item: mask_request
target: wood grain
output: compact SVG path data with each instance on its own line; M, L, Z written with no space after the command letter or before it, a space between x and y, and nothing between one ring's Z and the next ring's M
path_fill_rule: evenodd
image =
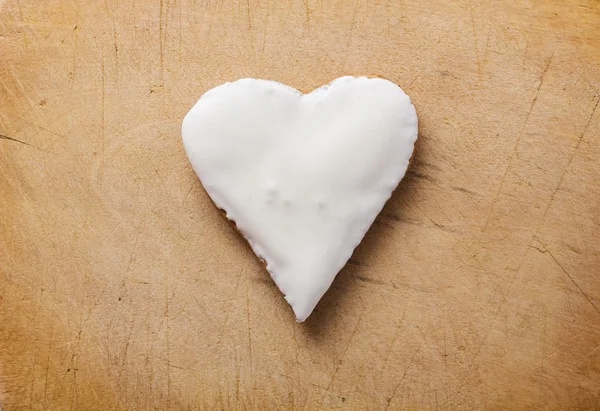
M600 3L596 0L470 0L334 1L56 0L6 0L0 3L0 395L1 409L450 409L542 409L583 410L600 409ZM420 138L411 170L307 324L296 324L288 306L254 255L212 206L188 163L179 137L182 117L204 91L223 82L244 77L271 78L301 89L311 89L343 74L378 74L400 84L413 99L420 117Z

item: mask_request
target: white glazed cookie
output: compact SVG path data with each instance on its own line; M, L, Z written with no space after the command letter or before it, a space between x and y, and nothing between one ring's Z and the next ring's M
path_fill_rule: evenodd
M417 115L409 97L395 83L379 78L343 77L306 95L286 85L266 80L244 79L216 87L205 93L184 119L182 129L184 146L193 168L216 206L224 210L250 244L254 252L265 261L267 270L291 306L299 323L307 318L347 261L406 172L417 136Z

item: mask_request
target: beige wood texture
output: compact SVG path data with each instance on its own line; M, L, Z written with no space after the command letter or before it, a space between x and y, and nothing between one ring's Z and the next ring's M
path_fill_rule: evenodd
M88 0L3 0L0 4L0 399L2 410L123 409L432 409L449 410L542 409L585 410L600 409L600 119L600 4L597 0L402 0L376 1ZM202 92L225 81L251 76L274 79L307 91L344 74L379 74L401 85L413 99L420 117L420 137L411 169L344 270L306 323L296 325L291 311L257 259L211 203L189 165L180 140L180 121Z

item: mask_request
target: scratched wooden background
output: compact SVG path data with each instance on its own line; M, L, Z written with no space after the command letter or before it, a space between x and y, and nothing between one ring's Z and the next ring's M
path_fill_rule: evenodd
M460 0L344 1L120 0L5 0L0 2L0 405L4 411L26 409L337 409L600 409L600 109L600 2L596 0ZM180 121L202 92L223 82L249 76L275 79L307 91L343 74L379 74L401 85L412 97L420 117L420 138L411 170L347 265L306 324L295 324L291 311L251 251L211 204L188 164L180 139Z

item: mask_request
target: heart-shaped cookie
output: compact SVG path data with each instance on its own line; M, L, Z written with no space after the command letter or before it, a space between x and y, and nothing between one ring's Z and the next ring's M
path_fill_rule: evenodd
M406 172L417 136L417 115L409 97L395 83L379 78L343 77L308 94L282 84L266 80L244 79L216 87L205 93L184 119L182 127L183 141L190 162L212 200L236 225L256 253L266 264L266 268L292 308L299 323L307 318L363 237Z

